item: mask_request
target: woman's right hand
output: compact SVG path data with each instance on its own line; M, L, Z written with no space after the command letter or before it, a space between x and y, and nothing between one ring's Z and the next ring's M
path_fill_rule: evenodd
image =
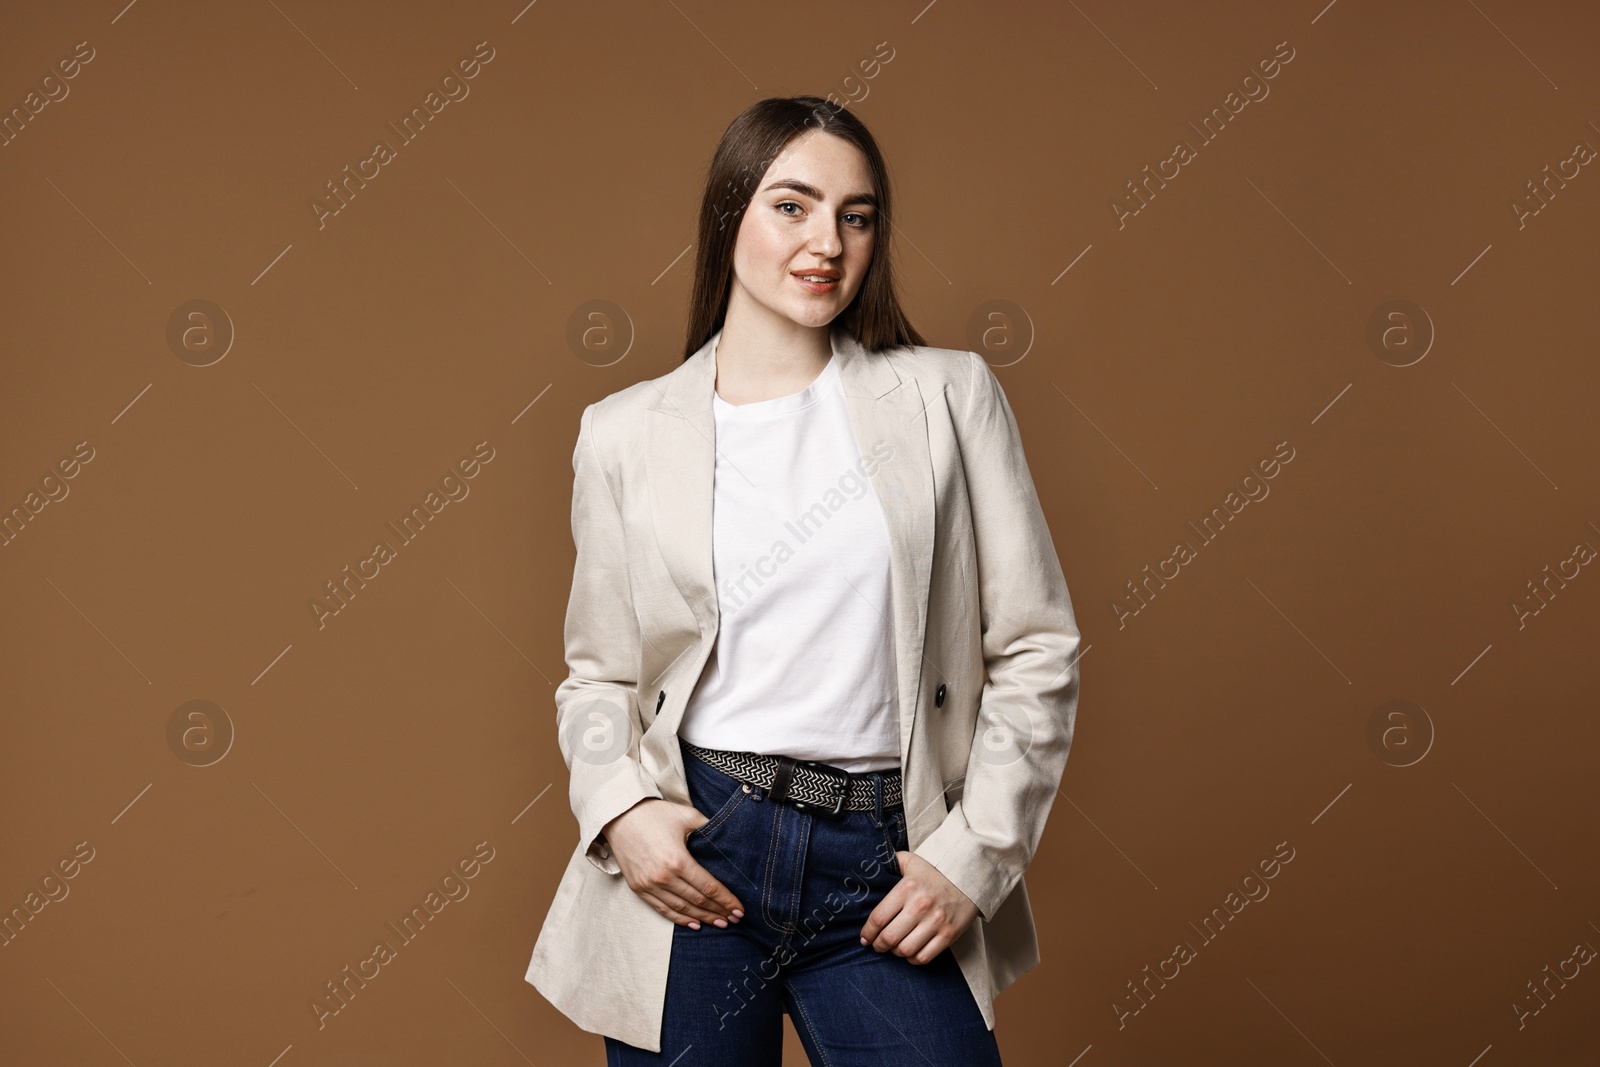
M737 922L744 915L740 900L692 856L687 847L687 834L710 820L694 806L647 797L607 823L601 830L631 890L675 923L697 929L706 921L725 928L730 921Z

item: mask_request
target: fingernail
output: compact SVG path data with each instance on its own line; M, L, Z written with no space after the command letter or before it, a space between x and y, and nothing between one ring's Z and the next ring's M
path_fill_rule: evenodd
M868 940L861 936L860 941L861 946L868 946Z
M700 924L696 921L692 921L688 924L691 929L695 930L699 930L701 928Z
M714 924L719 928L726 928L728 924L727 921L720 918L714 919Z
M741 909L733 909L732 915L737 918L741 918L745 915Z

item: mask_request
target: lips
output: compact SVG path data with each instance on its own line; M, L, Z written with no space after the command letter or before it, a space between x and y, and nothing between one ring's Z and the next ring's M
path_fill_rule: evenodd
M813 293L824 294L833 291L839 283L840 275L836 270L823 269L814 271L791 272L791 276L795 278L799 283Z

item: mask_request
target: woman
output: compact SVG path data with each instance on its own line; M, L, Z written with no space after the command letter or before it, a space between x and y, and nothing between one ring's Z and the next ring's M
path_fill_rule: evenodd
M978 354L926 346L899 309L890 264L891 210L886 168L874 140L853 114L813 97L761 100L729 125L713 159L703 200L687 358L673 372L617 392L584 410L574 457L573 533L578 553L566 621L567 679L557 688L558 730L580 834L533 953L526 979L580 1026L605 1035L609 1064L778 1065L787 1011L814 1065L998 1064L992 997L1039 960L1023 874L1036 848L1070 748L1077 702L1079 636L1067 590L1002 388Z

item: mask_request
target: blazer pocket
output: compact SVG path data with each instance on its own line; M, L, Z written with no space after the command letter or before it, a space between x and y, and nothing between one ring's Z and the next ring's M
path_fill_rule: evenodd
M952 809L957 802L961 800L964 793L964 778L945 785L944 794L947 812Z

